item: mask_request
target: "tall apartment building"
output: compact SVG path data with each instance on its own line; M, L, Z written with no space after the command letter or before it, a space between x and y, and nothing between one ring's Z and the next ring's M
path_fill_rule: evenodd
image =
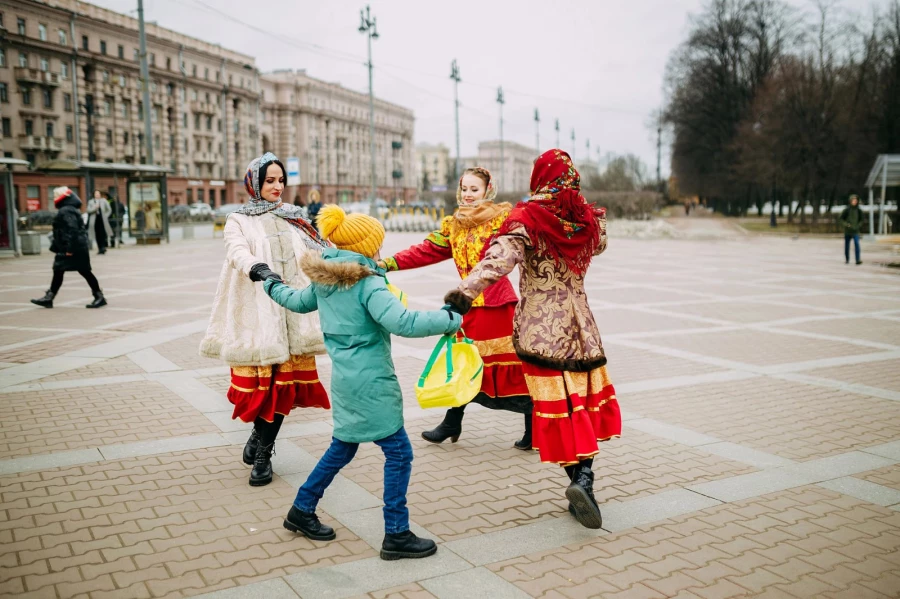
M303 73L278 73L262 77L253 57L146 23L154 164L169 168L168 204L205 202L214 206L246 200L242 179L247 164L265 148L274 150L281 157L300 156L304 183L318 183L328 199L366 196L371 172L368 143L368 96L308 77ZM138 20L79 0L0 0L0 150L6 156L25 159L35 166L56 159L109 162L146 163L139 55ZM409 110L384 102L376 101L376 139L379 194L386 198L415 186L413 151L413 115ZM52 188L61 181L47 175L17 172L14 178L21 211L29 199L40 199L41 207L47 207ZM97 182L104 189L109 181Z
M305 202L311 190L317 189L324 203L344 203L364 200L371 195L371 166L369 104L368 95L311 77L303 70L280 70L262 76L262 144L264 149L273 151L285 161L288 157L298 157L302 183L296 190L288 190L286 197L291 200L299 196ZM416 179L413 141L414 117L411 110L377 99L375 103L375 171L378 197L387 201L410 201L415 195Z
M417 163L417 185L418 189L425 192L433 190L437 191L444 187L452 189L454 177L453 172L455 168L455 158L451 158L449 149L443 144L423 144L416 145ZM461 164L459 169L464 169L467 165Z
M498 192L510 193L515 192L528 193L533 165L537 157L534 148L517 143L508 141L503 142L503 158L501 162L500 140L495 140L479 142L478 151L478 157L479 165L489 169L497 182Z

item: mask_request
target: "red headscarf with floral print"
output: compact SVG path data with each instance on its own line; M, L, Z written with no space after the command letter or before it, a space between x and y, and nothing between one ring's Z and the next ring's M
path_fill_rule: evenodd
M518 225L523 225L533 241L542 240L542 250L557 263L564 262L570 270L581 275L585 273L600 242L600 229L597 219L605 213L605 209L597 209L590 205L580 193L580 176L567 153L557 148L543 153L535 162L530 183L532 196L528 201L518 204L510 214L499 234L503 235Z

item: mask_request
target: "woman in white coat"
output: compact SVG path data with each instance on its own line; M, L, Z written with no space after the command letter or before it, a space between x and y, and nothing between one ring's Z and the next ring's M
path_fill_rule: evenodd
M88 201L87 210L89 216L88 229L88 233L90 246L91 248L96 240L99 254L105 254L109 240L112 236L112 229L109 220L111 212L111 208L108 201L104 198L99 190L95 190L93 198Z
M272 481L271 455L283 418L295 407L331 408L328 397L318 377L314 356L326 353L317 313L305 315L290 312L270 300L259 281L276 278L295 288L302 288L310 284L298 264L305 252L319 252L328 245L306 219L304 209L282 202L286 171L275 155L268 152L249 163L244 182L250 197L244 207L228 216L224 230L226 257L221 272L207 332L200 346L200 355L223 360L231 366L231 385L227 395L234 407L233 418L254 423L254 429L244 449L243 461L252 467L249 485L262 486Z

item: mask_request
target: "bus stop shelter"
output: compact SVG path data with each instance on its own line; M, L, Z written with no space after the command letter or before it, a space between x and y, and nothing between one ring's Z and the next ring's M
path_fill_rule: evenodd
M30 163L24 160L0 157L0 168L2 168L2 182L0 182L0 255L18 255L17 225L16 220L17 216L15 190L13 183L13 167L18 166L30 167Z
M128 222L128 233L140 244L158 244L163 239L169 241L167 199L167 174L171 171L163 167L152 165L68 160L56 160L41 164L36 170L44 173L75 176L84 178L87 197L85 201L93 196L96 177L113 178L117 183L119 178L126 179Z
M869 236L875 236L874 209L874 187L881 187L880 198L878 228L878 234L884 235L888 232L885 211L887 187L900 187L900 154L883 154L878 156L874 165L867 179L866 184L868 191L869 217Z

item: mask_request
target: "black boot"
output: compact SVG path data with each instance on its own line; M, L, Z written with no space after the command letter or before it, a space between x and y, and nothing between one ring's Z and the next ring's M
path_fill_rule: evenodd
M426 440L433 443L441 443L449 437L452 443L456 443L461 433L461 424L464 414L464 407L458 407L452 408L447 411L443 420L436 428L430 431L424 431L421 436Z
M602 518L599 507L594 497L593 490L594 474L588 465L580 464L575 468L571 483L566 490L566 496L574 510L576 519L585 527L591 529L599 529L602 525Z
M288 514L283 523L284 528L293 532L302 534L308 538L314 540L332 540L336 538L336 534L332 528L321 523L315 513L310 513L304 512L292 506Z
M94 300L89 304L84 307L88 308L99 308L108 305L106 301L101 290L93 292Z
M524 415L525 421L525 429L523 437L521 440L514 443L514 447L521 450L532 450L532 414L529 413Z
M52 291L48 290L42 298L29 300L34 304L46 308L53 308L53 300L55 297L56 293Z
M266 447L260 443L258 444L252 470L250 475L249 484L252 486L264 486L270 483L273 477L273 472L271 462L271 458L274 453L274 442Z
M254 465L255 457L260 438L256 429L254 427L248 440L245 445L243 452L243 462L247 465Z
M397 560L405 558L409 558L414 559L427 557L434 554L437 549L435 542L429 539L423 539L418 537L411 531L408 530L404 532L393 534L385 534L382 547L380 554L381 559L386 560Z

